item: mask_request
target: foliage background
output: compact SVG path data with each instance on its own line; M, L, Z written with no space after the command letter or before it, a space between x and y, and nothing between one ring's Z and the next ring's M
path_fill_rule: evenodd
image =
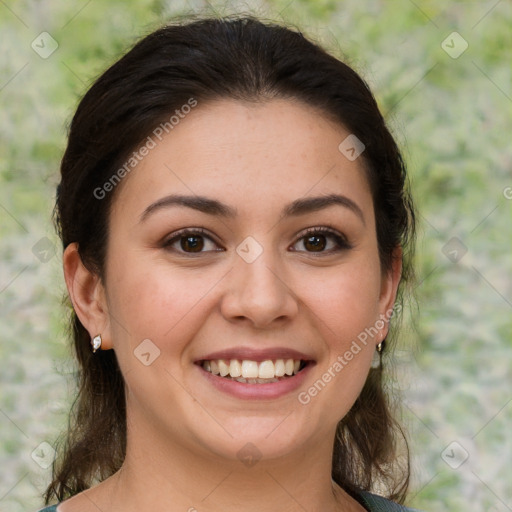
M138 39L176 14L197 11L222 14L246 11L294 24L356 67L368 81L406 155L421 219L417 258L418 279L415 290L420 313L406 324L394 366L396 383L403 393L403 417L410 434L414 474L409 504L427 511L512 511L512 441L510 430L512 417L511 240L512 150L511 143L512 88L511 84L512 6L508 0L469 1L272 0L244 3L144 0L131 2L92 0L76 1L0 1L0 237L1 272L0 277L0 510L19 512L38 509L51 470L40 467L30 455L43 441L52 445L65 425L73 386L73 370L64 332L65 311L59 306L64 289L59 246L50 218L60 158L65 146L66 128L79 98L94 78ZM44 60L30 46L42 31L50 33L60 46ZM459 58L453 58L441 47L458 51L463 43L449 35L456 30L469 46Z

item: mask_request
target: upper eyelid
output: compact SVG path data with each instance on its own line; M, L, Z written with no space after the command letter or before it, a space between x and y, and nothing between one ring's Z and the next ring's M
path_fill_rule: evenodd
M335 235L340 236L346 238L345 234L334 228L330 226L325 225L323 226L315 226L304 229L300 231L295 236L300 238L310 233L318 232Z

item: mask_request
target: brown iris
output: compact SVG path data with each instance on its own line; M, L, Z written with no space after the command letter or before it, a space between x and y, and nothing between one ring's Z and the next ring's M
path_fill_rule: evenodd
M312 251L321 251L325 248L326 244L325 239L326 237L323 235L313 235L307 237L304 242L304 247L305 245L306 249L310 249L310 247Z
M201 252L204 246L204 241L203 237L196 235L189 235L191 236L182 237L180 244L183 250L189 252Z

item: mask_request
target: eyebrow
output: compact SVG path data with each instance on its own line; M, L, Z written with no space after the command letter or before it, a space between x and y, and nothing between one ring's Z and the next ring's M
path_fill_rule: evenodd
M159 210L175 206L179 206L194 209L212 216L216 216L228 219L235 218L238 214L238 210L217 200L202 196L192 195L169 195L160 199L148 206L140 216L140 222L144 221L152 214ZM285 206L282 211L281 216L283 218L298 216L319 211L334 205L338 205L347 208L359 217L362 222L366 225L364 216L360 207L352 200L345 196L337 194L322 195L324 196L300 198Z

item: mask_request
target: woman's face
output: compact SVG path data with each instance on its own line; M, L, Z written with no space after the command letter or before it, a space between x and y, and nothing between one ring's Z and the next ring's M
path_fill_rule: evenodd
M376 345L388 330L382 319L392 309L400 268L383 275L379 262L372 198L361 158L349 159L337 148L350 133L306 105L288 100L273 100L257 104L223 100L199 105L160 140L152 135L155 144L118 186L110 219L103 313L89 327L92 335L102 332L105 348L114 348L126 383L129 430L140 436L169 441L198 454L236 459L244 454L274 458L308 447L331 445L336 425L355 401L365 381ZM217 368L254 379L255 374L269 380L240 382L228 376L213 375ZM288 360L307 361L305 368L293 376L274 377L294 367Z

